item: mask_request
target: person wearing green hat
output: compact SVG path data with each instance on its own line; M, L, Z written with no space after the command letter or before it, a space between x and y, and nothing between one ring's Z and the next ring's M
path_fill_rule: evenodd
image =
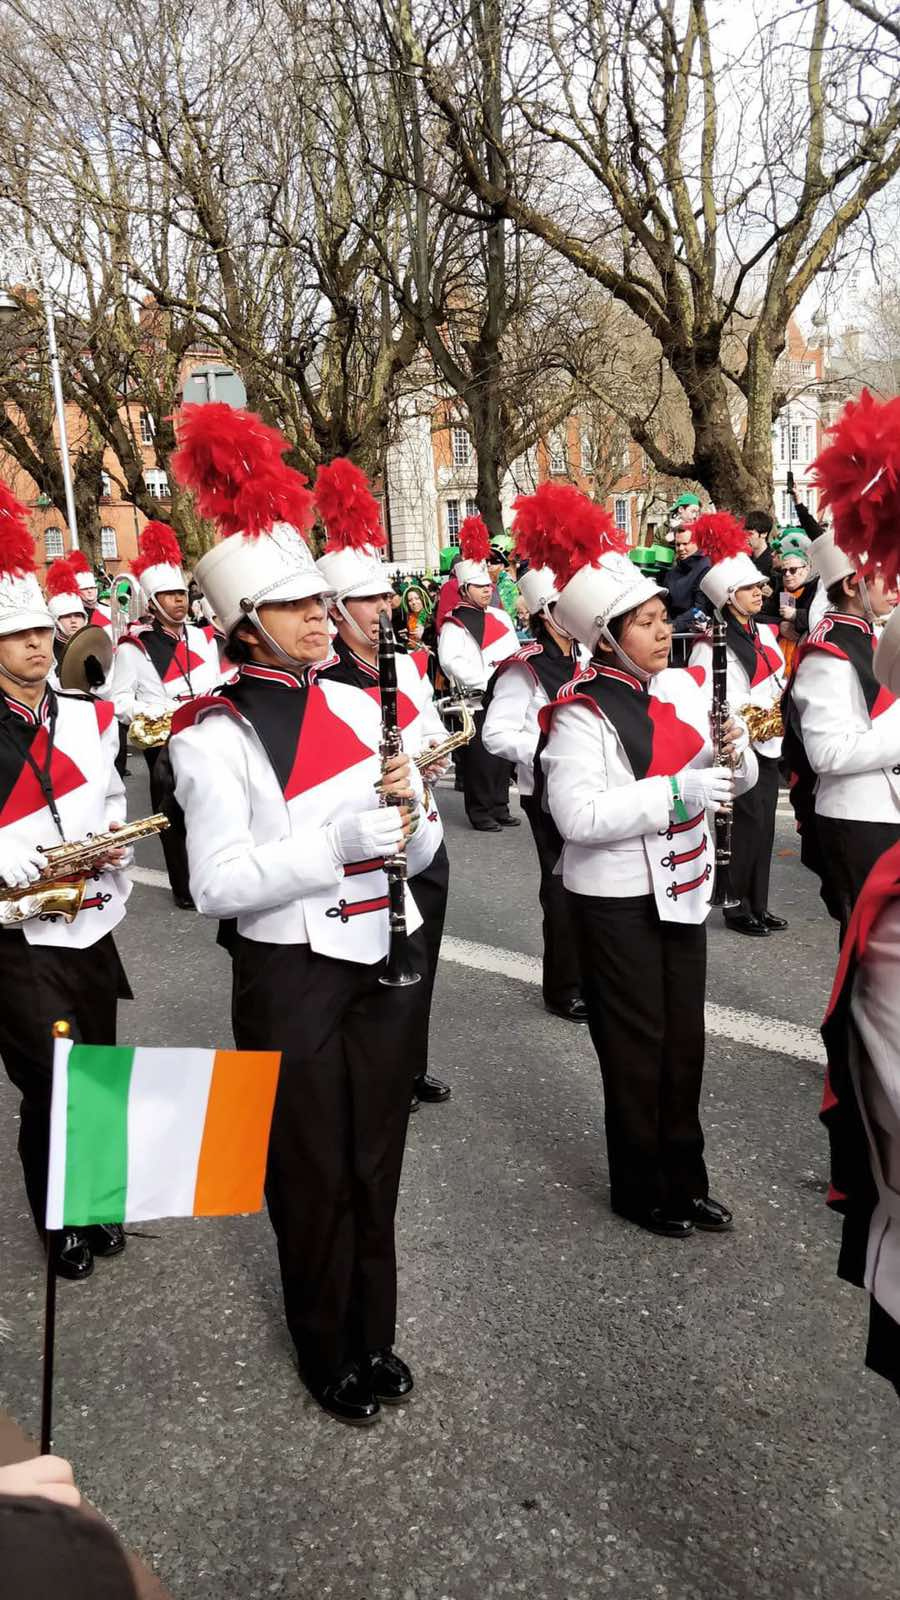
M789 676L798 643L806 636L823 611L819 592L819 580L811 569L809 553L811 541L801 528L792 526L783 530L779 543L781 562L781 590L777 597L778 613L778 630L787 670Z

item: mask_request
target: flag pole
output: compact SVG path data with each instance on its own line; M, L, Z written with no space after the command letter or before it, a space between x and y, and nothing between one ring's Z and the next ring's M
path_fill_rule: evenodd
M43 1353L40 1453L44 1455L50 1453L51 1443L56 1312L56 1290L57 1278L53 1246L53 1232L48 1231L46 1238L47 1253ZM60 1020L53 1024L52 1033L54 1040L70 1037L70 1025L66 1020Z

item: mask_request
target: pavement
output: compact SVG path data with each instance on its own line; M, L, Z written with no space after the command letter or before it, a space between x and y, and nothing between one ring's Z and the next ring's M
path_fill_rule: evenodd
M453 873L446 960L436 989L431 1066L454 1085L448 1105L422 1108L411 1124L399 1214L400 1292L397 1346L417 1375L414 1401L363 1432L339 1427L316 1409L297 1382L281 1314L275 1255L267 1217L159 1222L132 1231L124 1258L99 1265L88 1284L59 1286L55 1448L72 1459L80 1485L180 1600L595 1600L897 1600L896 1512L900 1415L892 1389L864 1370L865 1297L835 1279L838 1221L825 1209L826 1141L817 1119L823 1069L817 1031L835 963L835 934L799 861L789 817L780 814L771 903L792 925L764 943L730 934L711 918L710 1033L703 1107L713 1191L735 1208L735 1233L674 1243L644 1234L609 1213L599 1072L586 1031L546 1015L540 1003L535 859L527 827L493 836L467 829L458 795L442 793ZM160 878L161 850L155 840L139 846L139 876L119 941L137 998L120 1012L123 1042L220 1046L230 1042L228 968L209 924L174 908ZM15 1159L15 1095L0 1081L0 1313L11 1326L0 1352L0 1404L32 1431L38 1427L43 1274ZM131 816L150 809L138 759L129 783Z

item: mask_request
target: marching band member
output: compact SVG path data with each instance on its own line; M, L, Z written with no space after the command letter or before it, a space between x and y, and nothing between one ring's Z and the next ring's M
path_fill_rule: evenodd
M699 1106L704 1054L705 926L713 884L713 812L756 781L756 760L740 727L730 724L725 743L737 763L735 769L714 765L707 697L688 671L667 668L672 634L662 590L637 571L623 553L624 539L605 514L606 536L600 544L589 508L582 531L574 526L546 540L543 554L557 581L556 624L591 650L591 665L539 714L547 738L542 757L550 812L563 839L562 870L578 938L584 999L603 1078L611 1202L616 1213L656 1233L683 1240L695 1229L718 1232L732 1227L730 1210L709 1197Z
M364 473L351 462L338 458L317 471L314 493L317 509L329 537L318 567L334 597L329 611L337 632L334 642L335 658L316 671L316 681L345 684L379 700L378 644L380 616L391 611L393 589L380 553L385 544L379 510ZM450 1098L450 1086L427 1071L431 1004L445 919L449 884L449 862L433 789L428 824L434 852L430 861L408 883L423 921L423 934L427 963L413 997L419 1011L417 1062L413 1110L420 1101L442 1102ZM398 711L406 752L414 757L445 740L447 732L434 705L432 686L427 672L428 654L423 650L397 655ZM426 771L425 780L432 786L448 765Z
M119 741L112 706L86 696L57 693L47 682L53 665L54 620L40 592L34 569L33 543L25 522L26 510L0 482L0 885L22 891L36 885L47 863L42 848L117 828L125 820L125 792L114 765ZM44 1237L45 1225L54 1021L68 1019L74 1039L93 1044L115 1044L117 1002L131 994L111 932L123 918L130 884L120 869L124 852L116 851L92 874L83 903L71 923L49 911L14 924L3 917L10 903L0 904L0 1055L9 1078L22 1096L18 1145L28 1199L39 1234ZM53 1234L51 1246L58 1274L80 1280L93 1272L93 1257L119 1254L126 1245L122 1228L97 1226Z
M766 578L750 557L746 528L727 513L716 513L700 518L694 526L694 536L712 564L700 584L704 594L726 622L727 702L733 712L747 713L758 769L757 783L734 800L732 834L731 885L737 905L724 911L725 924L734 931L758 938L787 928L787 922L767 907L779 787L778 764L782 753L780 700L784 689L784 659L775 630L759 620ZM712 640L708 634L695 644L689 663L712 691Z
M153 620L132 625L120 638L107 692L120 721L130 726L138 716L152 720L170 718L178 704L209 691L220 679L217 648L200 629L186 622L188 598L177 537L167 524L148 522L139 539L140 554L132 569L146 597ZM174 903L181 909L192 909L183 828L175 817L161 839ZM154 810L164 809L168 792L164 768L157 770L166 735L163 728L157 744L142 749L149 773L151 799Z
M68 558L59 558L50 565L46 574L45 587L47 606L54 623L53 651L54 655L53 686L59 687L56 674L68 640L88 624L86 606L74 571Z
M519 589L528 607L534 640L499 665L487 695L483 733L484 746L491 754L516 764L519 798L531 828L540 867L540 900L543 916L542 992L545 1009L574 1023L587 1023L587 1009L581 995L577 947L567 897L557 867L562 849L562 840L542 801L541 774L534 771L539 739L538 715L580 671L583 651L556 623L555 607L558 596L552 571L532 566L519 580ZM560 501L562 515L573 501L582 516L583 497L568 485L542 484L533 495L519 497L515 503L514 529L519 557L530 560L531 536Z
M111 628L111 615L98 601L98 586L96 578L82 550L73 550L67 558L69 566L74 573L87 613L87 620L89 625Z
M491 606L492 584L486 563L491 551L488 530L479 517L466 518L460 530L460 546L464 555L455 568L461 600L445 621L438 637L438 657L441 670L467 694L483 695L500 661L518 652L519 645L514 626L505 610ZM519 819L509 815L509 768L506 762L490 754L481 738L485 711L480 707L474 712L476 734L460 756L466 813L471 826L478 831L498 831L503 827L519 826Z
M287 442L251 415L214 403L183 409L173 471L194 492L199 514L218 518L222 539L197 565L196 578L227 635L229 655L240 663L237 677L177 712L170 746L178 798L186 816L192 889L201 912L234 920L232 1015L237 1047L281 1050L282 1066L269 1147L266 1197L278 1244L286 1316L304 1382L325 1411L346 1423L375 1421L381 1404L404 1401L414 1386L409 1369L393 1351L396 1301L394 1218L415 1067L416 1030L415 988L380 984L390 937L385 863L407 839L411 877L429 860L430 841L421 849L421 792L405 755L380 768L380 710L372 699L340 684L318 683L309 669L329 655L325 583L301 535L312 523L312 503L303 479L280 463ZM405 895L411 947L422 941L413 896ZM409 803L379 806L378 789Z
M799 647L787 702L789 765L802 777L793 794L795 809L802 804L804 787L812 792L807 803L808 825L815 828L818 864L823 880L825 903L845 934L852 908L871 868L883 851L900 838L900 701L878 683L874 669L877 625L892 613L897 596L878 571L862 576L854 559L841 550L830 531L814 541L811 559L828 593L831 608Z

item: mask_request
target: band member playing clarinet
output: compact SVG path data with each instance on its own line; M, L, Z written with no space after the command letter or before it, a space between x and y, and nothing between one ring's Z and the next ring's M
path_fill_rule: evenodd
M34 545L26 524L27 510L0 482L0 888L0 1051L7 1074L22 1096L18 1145L28 1199L39 1235L45 1236L46 1199L54 1021L68 1019L74 1039L93 1044L115 1044L117 1001L131 995L111 932L123 918L130 884L121 870L125 853L116 849L93 869L74 921L34 905L34 914L16 921L15 891L34 890L47 866L44 848L117 829L125 819L125 793L115 766L119 738L111 705L84 695L56 692L47 683L53 664L54 619L43 600L34 570ZM51 1235L49 1245L59 1276L81 1280L92 1273L94 1257L119 1254L126 1244L121 1227L94 1226Z
M381 767L381 710L374 700L340 684L316 683L309 669L328 655L327 586L301 535L312 523L314 505L302 478L280 463L288 443L254 416L214 403L183 409L173 471L194 492L199 514L218 516L225 537L197 564L196 579L227 635L229 659L240 663L236 678L175 714L171 750L177 797L185 812L192 891L199 911L235 922L229 937L233 963L232 1016L238 1048L281 1050L282 1067L269 1148L266 1197L278 1244L286 1316L304 1383L328 1414L346 1423L371 1424L384 1403L401 1403L413 1390L412 1374L393 1350L396 1303L394 1218L416 1060L415 985L383 984L390 947L386 865L405 841L410 878L421 868L420 839L426 837L418 776L402 753ZM421 918L408 891L404 898L410 964L421 971Z
M698 1229L719 1232L733 1224L729 1209L709 1197L699 1106L704 1053L705 925L713 883L712 816L756 779L756 762L741 728L727 728L725 753L736 766L714 765L707 698L686 670L667 670L672 632L661 590L636 570L622 552L623 537L607 517L603 544L571 523L565 530L548 530L542 557L557 575L557 623L591 650L592 663L539 717L548 740L542 756L550 812L563 840L562 872L575 924L589 1024L603 1075L611 1202L616 1213L654 1232L681 1240Z

